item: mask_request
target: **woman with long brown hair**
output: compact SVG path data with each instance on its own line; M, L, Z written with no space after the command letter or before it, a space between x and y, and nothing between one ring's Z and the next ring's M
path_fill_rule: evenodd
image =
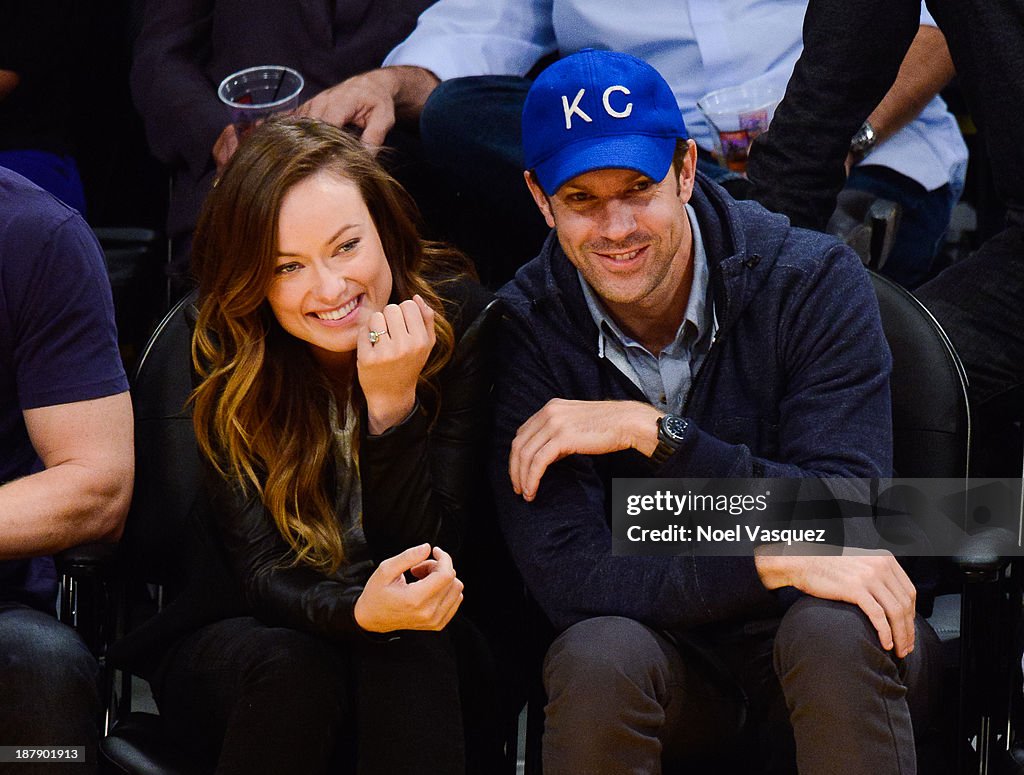
M268 122L252 132L229 163L204 206L192 249L199 289L192 353L198 380L192 398L196 440L210 471L213 532L244 595L244 608L190 632L165 654L152 682L161 709L170 726L218 757L218 772L321 772L358 766L359 773L462 773L465 759L456 660L446 627L462 602L462 586L451 555L462 541L466 506L487 425L487 353L478 334L490 308L488 295L469 279L460 255L417 236L411 199L355 138L336 128L313 120L291 118Z

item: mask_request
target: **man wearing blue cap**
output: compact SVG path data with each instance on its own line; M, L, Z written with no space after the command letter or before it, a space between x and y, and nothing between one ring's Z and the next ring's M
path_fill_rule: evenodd
M496 392L496 443L492 473L503 529L526 584L559 633L545 656L545 773L660 772L663 764L700 763L721 769L724 746L745 772L878 773L915 772L914 737L930 629L915 613L916 588L892 556L786 557L764 546L755 557L613 557L607 506L615 477L878 477L891 475L890 360L871 287L856 255L829 236L799 229L753 203L738 202L695 171L696 155L669 87L652 67L626 54L586 50L549 66L531 87L522 116L527 185L552 231L542 250L501 292L507 311Z

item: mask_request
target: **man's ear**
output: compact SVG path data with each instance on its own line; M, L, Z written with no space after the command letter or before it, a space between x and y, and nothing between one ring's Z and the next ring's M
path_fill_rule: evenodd
M678 187L680 199L685 203L689 201L695 184L695 175L697 163L697 147L695 142L691 139L686 141L687 145L687 150L682 159L679 170Z
M530 170L524 170L524 178L529 190L536 204L540 210L549 228L555 228L555 224L551 208L550 200L534 177Z

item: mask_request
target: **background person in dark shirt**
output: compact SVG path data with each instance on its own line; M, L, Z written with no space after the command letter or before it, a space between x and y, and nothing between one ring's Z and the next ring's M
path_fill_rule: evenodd
M98 738L96 664L82 640L55 619L56 581L50 554L82 543L118 539L129 503L134 469L131 406L117 345L110 288L98 243L79 215L21 176L0 167L0 727L3 745L53 745L86 746L88 761L94 765Z
M169 168L173 182L166 230L174 245L174 275L186 275L191 234L203 200L216 173L216 167L226 162L237 146L228 109L219 100L216 89L223 78L240 69L267 64L286 65L299 71L306 81L300 100L312 100L353 74L377 67L390 49L414 28L419 13L434 0L403 0L399 2L296 0L281 3L275 0L163 0L146 4L141 31L136 41L131 83L133 100L144 121L148 141L153 154ZM307 115L331 121L326 109L316 108Z
M1005 227L969 257L955 264L915 292L947 331L967 369L972 410L975 416L973 474L1006 477L1020 472L1019 448L1010 456L999 442L1024 415L1024 194L1024 128L1019 109L1024 103L1024 4L1007 0L929 0L928 7L945 35L968 108L985 141L996 192L1007 210ZM747 170L755 186L754 197L768 208L788 215L796 225L823 229L845 178L843 166L853 135L890 86L916 30L919 3L909 0L848 3L841 0L810 0L804 24L804 50L768 133L756 139Z

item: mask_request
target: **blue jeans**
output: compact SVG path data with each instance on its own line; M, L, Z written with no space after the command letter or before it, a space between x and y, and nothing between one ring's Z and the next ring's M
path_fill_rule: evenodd
M932 277L932 267L949 224L951 213L962 192L962 175L950 183L930 192L914 180L888 168L874 165L863 165L852 169L844 188L865 192L898 203L901 208L900 224L887 260L880 272L906 288L913 289ZM703 158L698 161L699 170L737 195L731 185L739 175ZM744 193L742 198L748 198L750 193Z
M97 664L85 644L72 629L58 622L53 616L17 603L0 603L0 736L4 745L49 746L85 746L87 764L72 768L75 773L96 773L98 734L97 724L99 701L97 685ZM16 775L32 773L66 773L68 768L62 764L18 764L0 764L0 772Z

